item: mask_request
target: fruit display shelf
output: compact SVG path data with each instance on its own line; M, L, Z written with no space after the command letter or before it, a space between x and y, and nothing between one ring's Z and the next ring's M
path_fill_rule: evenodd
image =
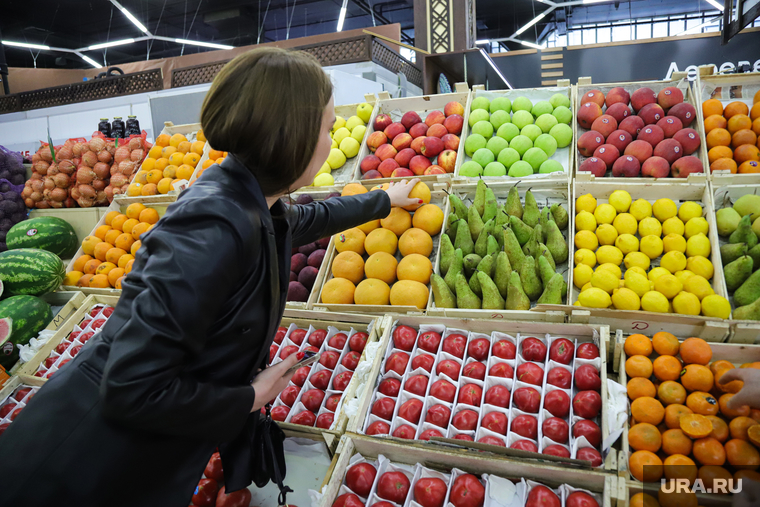
M671 181L648 182L627 180L622 184L609 178L588 182L575 181L573 185L573 209L570 213L571 217L576 217L575 203L579 196L590 194L596 199L598 205L608 203L610 195L616 190L625 189L634 201L640 198L652 203L661 198L671 198L678 206L685 201L694 201L702 206L702 215L708 223L708 237L711 247L710 257L714 272L710 284L717 295L727 297L723 288L723 271L719 261L719 239L710 225L715 223L715 215L710 188L705 182L700 184L678 183ZM703 332L706 339L722 341L729 336L729 321L716 317L651 312L640 310L619 310L608 308L592 308L575 305L563 308L570 314L576 314L583 322L608 324L612 329L621 329L625 332L645 331L654 332L666 330L680 336L701 336ZM570 237L574 239L569 241L570 253L569 258L574 260L576 251L574 238L576 234L575 220L571 218L570 229ZM571 295L568 304L573 305L577 301L580 290L575 285L574 275L571 274L569 283ZM659 266L659 256L651 261L651 267ZM623 276L625 272L625 265L621 263Z
M695 95L700 105L710 99L718 99L724 107L733 102L742 102L751 110L754 103L760 100L760 73L714 74L714 66L700 66L695 85ZM716 171L711 173L710 178L714 185L718 186L742 184L755 184L760 183L760 168L753 173L733 174L728 170ZM704 133L705 129L705 120L701 106L698 110L698 119ZM709 160L707 142L702 142L703 159ZM752 121L752 130L760 137L758 122ZM760 149L760 144L755 146Z
M564 147L547 145L543 151L544 155L538 152L535 161L528 152L541 134L550 135L552 123L545 124L533 133L527 132L528 127L515 128L498 135L499 129L496 125L509 124L514 125L514 101L519 98L526 99L534 106L539 102L551 105L549 101L556 93L565 96L569 115L567 123L556 123L566 125L557 135L571 136L573 132L567 125L573 117L575 109L572 105L573 95L569 80L561 80L556 87L549 87L507 90L484 90L482 85L475 86L471 93L470 106L477 105L478 99L492 101L498 98L505 98L510 100L508 109L512 110L512 118L507 111L506 118L496 118L492 115L483 115L483 120L490 121L493 128L492 136L484 140L488 143L487 147L494 155L493 159L503 166L495 166L500 170L510 171L512 165L523 159L533 167L533 173L514 177L506 175L502 176L475 176L462 174L462 165L473 161L474 151L469 155L467 145L475 124L472 117L473 111L468 112L469 116L463 127L461 141L465 148L461 163L457 163L455 177L456 181L472 182L481 177L487 181L540 181L568 182L573 173L575 150L574 138L570 139ZM528 139L521 139L524 143L512 157L506 157L502 160L497 158L501 151L511 146L513 138L521 134ZM548 159L562 165L563 171L549 172L540 172L540 168ZM536 114L552 114L551 110L536 111L535 106L526 121L527 125L537 125ZM490 156L484 161L477 161L481 173L487 168L482 165L492 158ZM492 145L499 137L507 141ZM549 163L545 167L549 169L557 164ZM546 149L551 150L555 150L550 156ZM526 161L523 157L527 155L530 160ZM486 130L490 130L486 124Z
M694 493L695 498L690 494L682 493L680 497L674 494L674 498L668 499L668 495L660 492L660 486L654 484L629 481L619 477L618 490L618 500L617 507L636 507L666 505L670 505L678 507L694 506L711 507L730 507L732 503L732 495L701 492ZM710 487L705 481L704 488ZM649 496L642 499L643 493ZM665 487L670 488L670 484Z
M760 347L750 345L726 343L708 343L711 353L708 366L720 361L726 361L737 368L741 365L747 363L751 363L760 361ZM629 407L629 419L625 422L624 431L620 443L621 450L617 461L619 470L617 475L641 488L644 483L640 481L631 474L629 460L631 456L635 451L629 442L629 438L633 417L630 411L634 409ZM649 422L660 429L664 423L668 429L680 430L680 418L692 411L691 406L695 407L696 410L701 410L696 404L692 405L691 395L684 402L675 405L689 405L686 409L690 412L681 412L675 409L671 415L668 411L664 412L663 420L662 424L654 424L654 422ZM704 392L705 397L704 401L705 407L710 406L716 407L710 412L710 416L715 416L721 419L723 405L719 402L720 396L725 394L725 391L719 389L714 386ZM627 387L629 391L628 384L633 378L626 370L626 363L630 357L647 357L642 355L632 356L627 355L624 348L625 340L621 349L619 367L619 383ZM729 436L729 430L728 422L734 415L729 416L723 416L728 418L722 426L726 428L725 438L721 438L723 443L730 439L734 438L733 433ZM674 375L680 376L678 382L684 382L685 375L692 373L685 369L679 372L680 368L674 371ZM659 408L649 407L643 412L648 417L654 417ZM637 385L636 389L640 392L639 396L643 397L647 396L646 388ZM662 357L655 350L648 357L653 363L656 357ZM640 363L632 364L628 365L632 373L636 369L640 367ZM690 392L698 393L702 391L683 391L684 396ZM716 373L729 366L727 365L716 369ZM658 390L655 398L659 401L661 397ZM683 346L684 341L679 337L679 346ZM734 469L726 460L725 466ZM661 455L664 462L665 451L663 450ZM694 459L698 466L701 464L698 459ZM666 407L673 405L664 403L661 404ZM699 437L689 437L690 440L695 440ZM687 456L691 455L691 452L683 452ZM660 481L658 477L655 483L659 484ZM713 382L711 373L709 382ZM677 357L682 357L680 350ZM647 389L658 389L653 386ZM667 422L670 417L671 421L669 425ZM647 333L646 338L652 338ZM665 362L662 367L665 372ZM684 465L687 463L676 463L680 465ZM657 465L653 461L650 465ZM646 475L648 469L644 469ZM642 407L636 410L643 410ZM631 336L629 334L626 339ZM619 346L618 342L615 346ZM655 368L655 376L657 371ZM675 423L679 423L678 427Z
M378 94L379 99L367 126L367 131L356 160L358 160L353 180L358 182L364 176L360 166L365 157L373 154L368 145L375 130L374 126L376 118L381 115L389 116L390 121L401 124L403 114L410 112L416 112L424 123L429 113L437 111L441 113L449 102L458 102L464 110L463 119L463 128L467 124L471 97L469 89L466 83L456 83L454 93L429 95L391 99L387 92L382 92ZM413 177L417 177L431 185L435 182L441 182L450 179L464 158L464 142L461 138L458 146L454 168L445 174L422 174L424 168L419 168ZM402 177L382 177L370 180L375 184L381 184L402 179ZM430 162L438 162L436 153L436 157L428 157ZM385 142L390 145L391 141L386 137ZM411 129L403 128L404 132ZM409 175L403 177L408 179Z
M388 505L423 506L446 505L457 507L481 505L488 507L507 506L541 506L582 505L589 507L615 507L618 503L618 478L610 474L521 461L494 460L487 454L476 452L466 453L446 448L376 439L350 434L342 439L325 485L319 493L312 493L318 500L312 504L321 507L341 506ZM397 478L409 488L401 494L406 500L389 498L394 494L387 485L392 478ZM466 496L479 491L483 498L464 498L460 490L462 482L468 480L473 487L468 490ZM384 473L394 473L384 478ZM351 485L360 492L352 491ZM567 499L574 492L573 498ZM582 498L582 503L576 504Z
M516 188L519 194L520 200L524 205L527 190L532 193L539 208L542 209L553 204L559 204L567 211L569 222L572 218L569 182L565 179L559 180L539 179L524 181L502 179L490 179L487 185L494 193L499 213L504 213L504 206L511 188ZM431 290L426 315L466 318L533 321L564 322L564 312L542 310L542 305L536 305L536 298L532 301L530 310L444 308L436 306L434 294ZM476 197L476 182L470 183L455 183L449 192L460 198L466 206L470 206ZM567 261L556 263L556 273L561 273L569 285L568 261L573 258L569 256ZM441 276L441 254L439 246L433 268L435 274ZM449 215L455 212L451 204L448 201L445 209L444 228L449 222ZM561 231L567 243L573 241L568 227ZM567 305L569 293L565 292L562 296ZM452 244L456 241L451 237Z
M578 116L582 111L584 103L590 100L589 92L601 92L594 95L595 100L604 102L605 98L613 88L623 88L631 97L637 89L649 88L656 94L669 87L677 87L683 94L683 102L695 107L694 113L685 106L679 115L687 119L687 115L694 114L700 116L700 102L693 92L685 73L674 73L671 80L609 83L593 85L590 78L579 78L577 86L575 87L573 129L574 148L576 152L574 175L575 181L593 181L601 179L622 182L620 183L636 182L641 173L641 168L636 169L633 177L612 177L610 170L616 157L612 158L607 165L606 176L596 176L590 172L578 170L582 163L589 158L581 154L577 148L582 136L591 130L580 126ZM700 149L705 143L703 125L694 117L688 128L694 129L698 133L699 148L691 155L699 158L702 162L702 172L692 172L684 179L671 177L671 169L669 165L663 177L649 178L643 181L670 180L676 182L703 183L708 179L709 164ZM652 119L625 127L632 132L622 132L621 146L633 142L647 126L641 123L657 123L666 114L661 110L651 112ZM617 117L629 117L633 114L627 104L623 111L615 111ZM589 149L593 153L606 142L603 138L599 143L594 139ZM644 152L633 158L639 158L638 163L651 157L652 153ZM680 152L683 147L675 144L673 150L677 147ZM601 107L602 114L606 114L607 108ZM635 137L631 134L636 130L640 131ZM618 154L623 158L625 152ZM687 132L687 136L694 132Z
M26 405L36 393L39 387L35 385L31 385L23 382L19 376L14 376L7 380L0 391L0 437L17 415Z
M608 326L596 326L510 321L496 325L491 321L406 316L396 319L383 341L369 377L369 388L358 394L358 411L347 427L348 432L363 434L408 445L412 439L415 444L428 440L466 449L489 450L498 458L543 460L591 467L588 462L527 450L554 445L573 455L584 448L597 448L593 452L583 451L582 455L595 454L601 466L598 470L617 471L617 451L613 449L608 425L606 368L609 331ZM544 395L539 393L541 409L522 411L518 409L511 394L520 389L531 391L532 384L517 380L513 374L525 364L532 364L524 368L542 372L533 382L545 393L558 392L567 402L581 391L577 387L559 388L546 382L544 371L558 369L557 374L568 373L567 383L579 368L589 365L599 373L600 405L594 418L596 427L594 439L599 439L595 446L579 435L559 444L542 435L540 420L554 416L543 405ZM570 364L553 361L545 355L541 365L523 358L523 343L550 345L561 337L574 343ZM449 425L448 419L464 411L478 412L475 428L459 430L467 413L461 415L463 420ZM583 343L595 343L599 356L594 359L575 359L575 350ZM505 421L510 431L498 432L487 430L482 418L498 412L491 419ZM489 347L479 369L470 353L470 345L477 340L483 340L472 346L473 353L486 342ZM479 396L472 404L464 400L462 386L466 384L486 397L483 405ZM488 395L493 388L510 392L505 406ZM560 417L568 430L584 417L570 413ZM494 355L495 343L507 343L502 354ZM512 424L519 415L526 429L513 428ZM514 350L514 359L501 359L501 355L512 356L506 349ZM428 421L429 416L441 415L438 423ZM536 433L535 437L523 435L522 430L532 434L532 424ZM393 412L390 418L383 416L383 410ZM515 448L506 448L519 441L523 443ZM502 367L504 372L485 373ZM404 439L398 436L406 431L411 431ZM602 463L601 446L606 446ZM458 373L464 363L462 378ZM430 354L425 347L437 351Z

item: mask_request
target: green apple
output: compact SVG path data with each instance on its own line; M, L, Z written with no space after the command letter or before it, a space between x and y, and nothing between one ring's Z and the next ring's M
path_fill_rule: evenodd
M491 115L492 114L497 111L504 111L508 113L511 111L511 102L509 98L505 97L498 97L491 101L490 108Z
M486 140L483 136L476 134L471 134L466 138L465 143L465 151L468 156L472 157L475 152L481 148L485 148L486 144Z
M533 169L530 164L524 161L518 161L513 164L510 168L508 174L511 177L523 177L528 176L534 174Z
M335 131L333 135L333 140L339 145L344 138L350 137L351 133L349 129L345 127L342 127Z
M549 159L544 162L540 165L539 172L543 174L557 172L564 172L564 168L558 161Z
M512 123L505 123L499 127L497 132L497 136L502 138L509 142L511 142L514 137L520 134L520 130L517 126Z
M477 123L481 121L486 121L486 122L490 121L490 115L488 111L484 109L478 109L470 112L468 123L471 128Z
M471 113L476 110L482 109L488 112L490 106L490 102L488 98L481 96L482 97L477 97L472 101L471 106Z
M545 114L538 117L535 124L537 126L541 129L543 133L548 133L552 127L558 123L558 119L551 114Z
M510 147L517 151L521 158L525 152L533 147L531 139L523 135L519 135L514 137L510 143Z
M502 125L511 121L510 115L508 112L501 110L497 110L491 114L490 121L493 126L495 130L498 130Z
M529 111L523 110L519 110L514 112L512 118L512 123L516 125L520 130L527 125L530 125L534 123L534 119L532 115Z
M499 163L503 164L506 168L510 168L516 162L520 161L520 155L515 149L510 147L505 149L500 152L497 159Z
M560 123L552 127L549 133L551 135L556 139L558 148L563 148L568 146L572 141L573 134L572 130L570 126L564 123Z
M571 102L567 95L562 93L555 93L549 100L550 104L555 108L562 106L568 108L571 106Z
M501 137L495 136L490 139L487 142L486 148L493 152L494 156L498 156L501 151L509 147L509 143Z
M530 112L533 106L532 102L528 98L524 97L517 97L512 103L512 108L513 112L522 110Z
M529 124L522 128L521 135L528 137L531 141L535 141L542 133L541 128L533 124Z
M505 166L498 162L492 162L485 167L483 175L486 176L504 176L507 174L507 170Z
M545 152L548 157L550 157L556 152L557 148L557 142L554 137L549 134L541 134L534 142L534 147L540 148Z
M472 133L477 134L482 136L486 139L490 139L492 137L494 130L494 126L488 121L478 121L472 128Z
M365 124L369 122L370 117L373 110L373 106L368 103L364 102L357 106L356 115L363 120Z
M351 116L347 121L345 127L346 128L351 131L352 130L357 126L365 124L363 120L358 116Z
M551 114L554 108L550 102L546 101L539 101L532 106L531 113L537 118L545 114Z
M473 161L466 161L460 168L459 175L467 177L477 177L483 175L483 168L477 163Z
M351 137L361 143L363 139L366 132L366 126L361 125L354 127L354 128L351 132Z
M360 148L360 144L357 140L352 137L346 137L340 142L339 149L345 154L346 158L351 158L355 157L358 153Z
M553 111L552 115L557 119L559 123L563 123L568 124L572 121L572 114L571 110L567 107L563 106L559 106Z
M523 154L522 159L530 164L534 171L538 171L539 168L548 158L546 154L543 150L539 148L534 147L529 149Z
M495 160L495 156L493 152L487 148L483 148L476 151L472 157L473 161L479 164L483 168Z

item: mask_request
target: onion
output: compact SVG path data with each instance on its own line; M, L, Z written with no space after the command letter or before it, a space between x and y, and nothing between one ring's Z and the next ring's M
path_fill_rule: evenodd
M108 197L105 191L106 190L99 190L95 199L95 200L96 205L104 205L108 203Z
M125 184L121 187L121 193L122 193L126 194L129 186L129 183Z
M48 202L41 200L40 200L36 202L36 208L39 209L46 209L50 208L50 206Z
M42 179L36 179L32 181L31 186L33 192L41 192L44 188L44 183Z
M98 157L98 161L106 163L112 163L111 162L113 158L111 154L106 150L102 150L97 153Z
M81 157L76 157L72 159L72 162L76 168L77 167L80 165L81 165Z
M58 164L58 169L63 173L69 175L73 174L76 168L75 164L70 160L61 160Z
M68 197L64 202L64 206L67 208L72 208L76 206L76 201L70 197Z
M36 202L30 198L26 198L25 200L24 198L25 206L28 208L34 208L36 204Z
M114 174L111 178L110 182L112 186L116 187L120 187L127 183L129 183L129 181L128 177L120 173Z
M54 200L50 200L49 203L52 208L61 208L63 207L63 203Z
M56 160L68 160L73 158L73 150L70 146L66 145L64 145L56 154Z
M68 188L70 180L70 178L67 174L61 173L54 176L54 180L56 187L64 189Z
M33 192L33 191L31 187L32 186L26 185L25 186L22 192L21 191L21 196L25 199L30 197Z
M36 202L42 200L42 192L40 191L34 191L30 196L30 198Z
M114 192L114 187L110 185L108 185L104 190L109 201L113 202Z
M141 149L136 149L132 151L130 155L130 159L135 162L140 162L144 158L145 152Z
M86 165L90 167L94 167L95 164L98 163L98 159L96 153L91 151L88 151L82 154L82 162Z
M130 152L127 146L121 146L116 149L114 156L115 161L118 163L122 161L130 159Z
M81 156L83 149L83 143L77 143L73 145L72 151L73 157L78 158L76 157L81 157Z
M81 166L77 171L76 175L77 183L84 184L91 183L96 176L93 170L85 166Z
M44 189L47 190L51 190L56 187L54 179L51 177L46 177L44 180Z
M94 165L93 170L97 178L104 179L110 177L110 166L103 162L99 162Z
M57 165L58 164L52 163L54 164L51 164L47 171L46 175L51 177L57 175L60 171Z
M134 162L128 161L123 161L119 163L119 171L123 174L127 176L131 176L135 170L136 166Z
M86 208L91 207L92 207L94 203L94 199L81 196L77 201L80 207Z
M120 174L118 164L116 164L114 163L110 168L110 175L112 176L116 174Z
M46 147L41 147L39 151L40 157L43 160L49 163L52 162L52 155L51 155L49 147L45 146Z
M92 186L84 184L79 184L81 185L78 185L79 192L83 197L94 198L95 198L97 194L95 190Z
M30 180L42 180L43 178L44 177L40 174L35 172L33 172L30 178Z
M137 137L130 139L128 145L127 145L130 151L143 148L142 139L138 137Z
M33 164L34 164L42 160L39 154L37 153L35 153L32 157L31 159Z
M106 186L106 181L102 179L96 179L92 181L92 185L95 190L103 190Z
M71 186L69 189L69 194L72 199L77 200L81 197L78 186Z
M34 171L40 174L44 175L46 174L50 164L47 162L41 160L39 161L34 163L33 166Z
M89 142L89 149L94 152L98 152L106 148L106 141L99 137L93 137Z
M64 189L62 188L55 188L50 192L52 200L59 203L63 202L68 196L68 192Z

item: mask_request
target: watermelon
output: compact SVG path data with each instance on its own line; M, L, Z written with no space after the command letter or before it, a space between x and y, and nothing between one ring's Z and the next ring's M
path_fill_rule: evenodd
M8 298L0 303L0 319L8 319L11 323L11 330L10 337L2 340L2 336L7 336L8 332L3 332L3 325L0 323L0 364L9 370L18 360L18 345L27 345L30 339L37 336L50 322L54 318L50 305L39 298L32 296L20 295Z
M53 253L45 250L21 248L7 251L0 253L0 279L4 285L4 290L10 295L42 295L55 290L60 286L65 276L65 268L60 258Z
M18 223L9 230L6 237L6 242L8 249L33 248L47 250L64 259L69 259L76 253L79 243L73 227L66 221L60 218L51 216L32 218Z

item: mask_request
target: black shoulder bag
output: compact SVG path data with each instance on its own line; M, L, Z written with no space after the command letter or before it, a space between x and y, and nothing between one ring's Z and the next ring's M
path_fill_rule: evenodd
M270 480L277 484L280 491L278 501L280 506L286 506L286 494L294 491L283 484L286 473L286 467L283 444L285 437L284 432L271 417L269 403L265 408L267 414L259 419L251 443L251 477L256 486L260 488L265 486Z

